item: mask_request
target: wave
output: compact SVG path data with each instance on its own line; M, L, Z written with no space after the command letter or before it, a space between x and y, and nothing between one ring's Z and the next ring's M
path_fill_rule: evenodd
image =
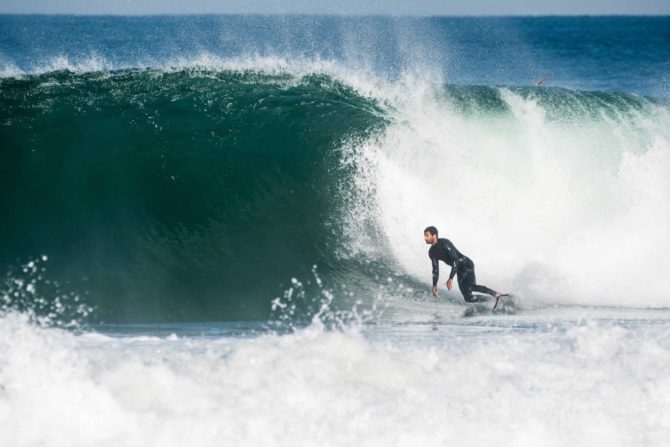
M434 224L477 264L479 280L495 288L511 290L530 302L666 308L670 262L668 253L670 108L658 101L629 94L494 86L445 86L429 76L407 75L391 81L325 61L288 61L265 59L203 61L171 67L73 72L68 69L0 79L0 137L3 143L2 208L10 211L0 224L4 240L0 260L5 265L48 253L51 276L85 287L101 318L115 321L265 318L271 299L290 284L290 278L310 278L315 263L327 284L356 291L355 300L398 291L378 287L393 281L420 300L431 276L421 229Z
M416 248L424 226L434 224L477 264L479 281L516 293L529 302L559 304L606 305L637 307L667 307L669 270L670 166L670 116L668 106L643 97L619 93L586 92L558 89L453 86L427 94L415 95L401 105L400 119L387 129L382 139L357 151L367 166L361 170L368 177L377 206L373 213L389 240L389 246L405 272L427 278L426 254Z
M282 336L269 334L253 337L191 337L180 334L112 337L94 332L76 335L68 331L41 328L28 324L18 315L0 317L0 419L3 423L0 440L5 445L167 445L308 445L347 446L363 439L367 445L410 445L421 439L421 445L444 445L451 441L468 447L496 441L508 445L520 441L543 444L550 438L558 445L599 445L639 439L642 432L645 445L663 445L667 436L668 397L662 391L668 388L668 324L624 325L591 322L570 327L553 326L554 330L496 327L495 338L473 335L473 326L446 327L406 339L404 343L383 336L375 341L356 331L326 332L313 328ZM482 416L497 406L503 410L486 419L486 430L481 430ZM630 408L621 409L621 395L625 395Z
M317 74L304 76L274 75L258 72L127 70L77 74L65 71L2 81L2 137L9 149L3 153L7 175L3 176L5 191L13 191L4 201L12 216L1 224L7 242L2 251L4 263L42 253L49 254L52 275L86 283L96 305L118 318L125 310L158 318L200 318L213 312L230 318L268 314L268 301L279 285L296 275L308 274L316 261L326 271L333 268L338 221L338 190L342 189L336 147L353 135L361 138L379 128L384 121L374 101L355 94L349 86Z

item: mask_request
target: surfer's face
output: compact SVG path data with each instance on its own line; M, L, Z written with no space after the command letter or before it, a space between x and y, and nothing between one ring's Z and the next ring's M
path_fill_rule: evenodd
M433 244L436 242L437 236L438 235L434 235L427 231L425 232L424 233L424 237L426 244Z

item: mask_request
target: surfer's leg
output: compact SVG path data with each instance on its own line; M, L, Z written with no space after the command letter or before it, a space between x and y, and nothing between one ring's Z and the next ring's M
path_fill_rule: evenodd
M459 285L466 301L469 302L475 302L486 301L487 299L483 297L476 297L471 293L476 292L489 295L497 298L498 294L497 292L485 286L476 284L476 279L474 263L468 258L463 264L462 269L459 269ZM461 286L461 276L463 279L463 286ZM467 295L465 291L467 288Z
M477 302L477 300L472 293L471 289L469 287L462 285L461 281L459 281L459 288L463 296L465 301L469 303L476 302Z
M472 280L471 291L490 295L497 298L498 293L495 291L485 286L476 284L476 279L474 263L470 260L468 267L471 268L472 274Z
M466 302L471 303L480 301L472 294L473 288L475 284L475 278L473 269L469 268L469 265L465 265L457 271L457 276L459 288Z
M495 297L497 296L497 292L485 286L476 284L472 286L472 291L490 295Z

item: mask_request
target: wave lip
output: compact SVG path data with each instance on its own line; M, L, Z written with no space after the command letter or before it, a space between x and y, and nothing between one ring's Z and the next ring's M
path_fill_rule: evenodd
M68 61L67 65L96 65L103 60L107 69L161 67L180 59L191 59L194 55L207 54L220 59L233 59L251 56L337 61L340 65L359 70L364 69L396 79L407 71L439 73L442 82L458 84L525 85L548 76L551 85L587 90L625 91L668 98L667 17L401 17L373 17L221 15L125 17L93 16L37 16L3 15L0 20L6 38L0 44L0 67L16 66L24 73L40 73L59 59ZM612 68L604 74L603 65Z

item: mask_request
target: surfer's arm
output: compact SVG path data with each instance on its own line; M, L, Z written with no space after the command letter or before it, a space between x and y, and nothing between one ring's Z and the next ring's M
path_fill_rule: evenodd
M437 286L438 281L439 277L439 260L436 258L431 257L432 267L432 282L434 287Z
M455 247L449 240L445 240L446 248L447 248L447 252L452 254L453 260L453 262L449 277L449 280L452 280L456 274L456 273L458 269L459 258L457 254L458 252Z

